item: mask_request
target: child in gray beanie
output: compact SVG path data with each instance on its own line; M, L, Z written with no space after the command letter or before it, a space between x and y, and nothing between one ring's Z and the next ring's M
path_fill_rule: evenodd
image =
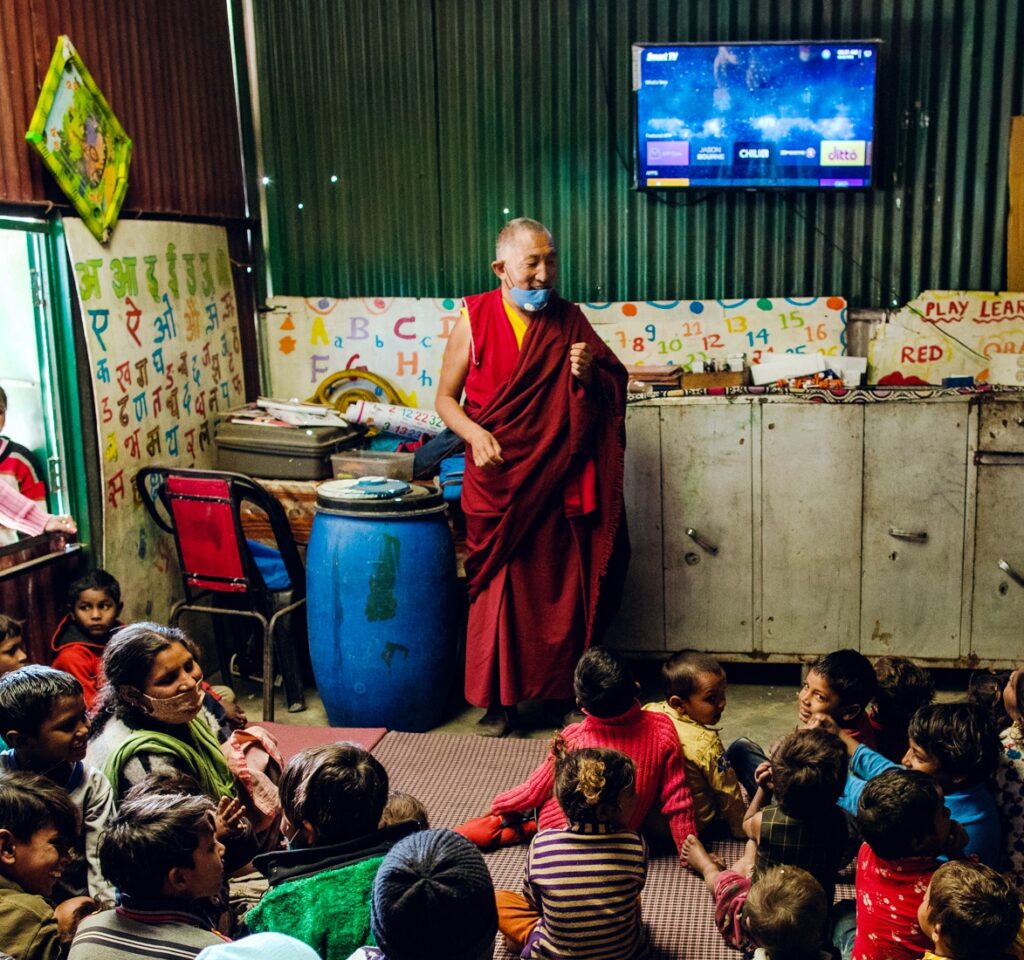
M364 947L350 956L349 960L434 960L441 955L450 960L490 960L498 925L493 883L482 855L470 841L450 830L421 830L399 841L386 856L377 873L372 892L371 929L378 948Z

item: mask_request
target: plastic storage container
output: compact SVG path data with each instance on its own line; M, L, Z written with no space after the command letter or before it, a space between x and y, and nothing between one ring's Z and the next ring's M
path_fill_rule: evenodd
M413 480L414 453L358 449L345 451L334 454L330 457L334 478L346 478L372 476L379 476L409 481Z
M330 455L347 443L355 442L360 436L357 432L344 427L281 427L251 424L224 422L218 426L215 436L218 469L233 471L255 477L279 479L317 480L331 477Z
M349 499L345 481L329 481L318 486L316 511L307 554L307 602L310 652L318 688L331 725L426 731L439 723L455 672L455 624L454 611L455 557L443 499L435 487L414 484L391 499Z

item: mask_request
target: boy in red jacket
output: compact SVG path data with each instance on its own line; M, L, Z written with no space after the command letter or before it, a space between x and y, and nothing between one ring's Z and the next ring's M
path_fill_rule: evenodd
M625 828L637 831L650 810L659 810L666 817L676 847L684 861L683 844L687 836L696 831L692 800L685 778L682 753L673 723L666 715L643 711L637 697L638 690L627 665L615 652L601 647L588 649L577 664L574 675L574 687L578 704L586 716L583 721L566 727L560 736L567 751L587 747L609 748L625 754L633 760L636 772L636 804ZM538 828L542 830L566 827L566 819L553 793L555 750L534 772L526 782L498 795L491 804L493 815L523 814L539 807Z

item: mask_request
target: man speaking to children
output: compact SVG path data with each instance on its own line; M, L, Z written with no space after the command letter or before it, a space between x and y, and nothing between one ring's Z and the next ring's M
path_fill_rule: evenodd
M436 403L437 413L468 445L462 500L467 522L467 574L470 606L467 630L466 697L473 704L487 708L484 733L503 735L513 723L516 703L530 698L555 700L571 698L573 666L604 623L628 556L622 497L626 371L576 306L553 292L559 266L551 233L537 221L521 217L508 223L498 235L492 270L501 281L499 288L468 298L445 350Z

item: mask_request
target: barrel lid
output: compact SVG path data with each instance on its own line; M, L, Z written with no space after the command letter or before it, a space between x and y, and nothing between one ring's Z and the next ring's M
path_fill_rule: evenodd
M326 481L317 487L317 511L346 514L385 514L433 512L445 509L445 502L440 491L432 485L410 483L392 478L376 477L357 478Z

